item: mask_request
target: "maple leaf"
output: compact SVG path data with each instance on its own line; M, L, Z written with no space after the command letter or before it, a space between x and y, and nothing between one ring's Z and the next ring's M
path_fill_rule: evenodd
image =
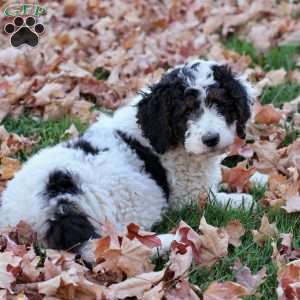
M237 192L242 192L246 187L249 183L249 180L251 176L255 173L255 169L256 168L252 167L248 169L241 164L239 164L239 165L233 168L228 168L223 166L222 169L223 182L228 183L230 187L238 189L237 190Z
M138 225L132 223L127 226L127 232L128 230L127 237L131 240L135 239L134 238L138 239L141 243L150 248L161 247L161 242L159 238L155 233L141 231Z
M200 260L200 264L209 268L218 260L223 257L225 257L228 253L229 236L226 230L214 227L208 224L207 223L204 217L201 218L199 229L202 234L200 236L201 243Z
M5 157L1 157L0 178L0 180L6 181L7 180L12 179L14 175L21 167L21 163L19 160L11 158Z
M203 300L239 300L242 298L241 297L249 295L249 294L246 289L246 288L239 284L230 281L226 281L221 283L215 282L209 285L208 289L204 292L203 296Z
M233 270L235 273L235 277L238 283L244 287L245 287L248 293L250 294L254 294L259 286L263 283L266 276L266 267L263 267L257 274L253 275L252 274L250 270L247 266L243 266L239 260L238 260L234 262Z
M274 124L278 124L282 117L282 113L275 109L274 106L271 104L268 105L260 106L257 111L255 117L255 121L256 123L269 125Z
M279 282L277 290L278 299L281 300L295 300L299 299L300 295L300 260L296 260L279 269L278 274L278 282Z
M258 231L256 230L252 230L253 240L261 246L263 246L267 239L272 238L277 238L279 234L275 223L270 224L268 218L266 214L262 217L261 224L261 225Z
M243 226L240 221L241 220L233 220L228 223L227 224L224 229L225 229L228 235L229 239L229 244L230 244L236 247L239 247L241 244L240 238L245 234L245 230Z
M229 147L229 151L228 156L240 155L246 158L250 158L253 156L254 152L251 146L252 145L247 144L245 140L238 137L237 136L233 144Z
M96 243L96 250L95 252L97 261L101 261L94 270L105 270L103 271L109 270L115 272L123 272L129 277L149 271L153 270L153 267L150 262L150 258L152 254L152 250L148 247L144 245L139 241L135 239L131 240L126 237L122 237L122 241L118 244L112 242L114 241L109 237L100 239Z
M11 291L11 284L15 282L15 277L12 273L8 271L8 266L10 266L14 268L18 266L19 266L20 263L22 259L23 258L15 256L8 252L3 252L5 253L0 253L0 288L6 289L10 291Z

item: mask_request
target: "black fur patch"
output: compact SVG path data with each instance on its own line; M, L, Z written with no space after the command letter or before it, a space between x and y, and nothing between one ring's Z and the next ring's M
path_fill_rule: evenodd
M214 79L218 82L212 86L208 89L208 93L206 101L210 104L214 104L217 108L220 113L224 116L227 123L231 124L235 121L237 121L237 135L241 138L245 138L245 130L246 124L251 115L250 106L250 100L246 90L244 86L237 80L229 67L225 65L220 66L216 65L212 67L214 76Z
M89 142L86 140L82 138L80 138L74 142L69 142L67 145L68 148L80 149L81 150L86 154L96 155L99 153L99 149L95 147Z
M150 148L144 146L137 140L133 138L128 136L123 132L117 130L118 135L122 138L123 141L129 145L131 149L135 151L138 157L144 162L145 170L162 189L167 199L169 198L169 185L167 179L167 175L166 171L162 165L158 156L153 153Z
M47 246L51 248L58 249L69 250L75 252L81 247L83 243L91 238L97 238L98 236L96 233L94 228L89 221L86 215L76 210L75 206L67 200L63 199L59 201L57 208L57 212L55 213L54 220L49 220L49 228L46 235L46 239L48 244Z
M187 122L191 114L196 112L199 108L200 103L197 98L189 94L187 100L185 97L185 90L189 88L185 78L192 78L193 74L189 68L182 68L181 73L185 75L180 77L178 68L163 76L160 82L150 87L150 93L142 93L143 98L138 104L137 121L141 128L145 137L148 138L155 151L159 153L164 153L171 148L174 148L180 144L184 145L184 138L187 127Z
M48 181L46 185L45 194L48 198L49 199L53 198L59 195L68 194L72 194L72 195L81 193L81 189L78 186L74 180L71 173L65 170L54 170L49 176L49 177Z

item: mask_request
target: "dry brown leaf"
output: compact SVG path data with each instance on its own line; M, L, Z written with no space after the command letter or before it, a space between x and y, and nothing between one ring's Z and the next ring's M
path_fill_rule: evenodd
M241 220L232 220L226 225L224 229L225 229L228 235L229 239L229 244L234 245L232 246L238 247L241 245L241 241L240 238L245 234L245 230L243 226L240 221Z
M233 144L230 146L228 156L238 155L242 156L246 158L250 158L252 157L254 153L252 148L251 145L247 144L246 145L246 141L237 137L235 140L234 144Z
M238 283L241 285L246 288L247 292L251 295L252 295L256 292L258 288L264 281L267 274L266 273L266 267L263 267L257 274L253 275L252 274L250 270L247 266L243 266L239 260L238 260L234 262L233 270L235 273L235 277Z
M172 248L173 248L184 253L187 251L187 247L191 246L193 257L194 259L196 264L201 264L200 254L202 245L202 242L200 237L198 233L197 233L188 225L183 221L180 221L178 228L177 227L176 232L180 237L180 244L176 243L173 243Z
M77 138L79 136L79 132L75 125L72 123L70 127L63 133L63 137L72 138L70 139Z
M174 288L172 289L167 290L165 294L165 299L168 300L183 300L181 299L188 300L200 300L200 299L192 288L188 281L184 280L185 281L180 281L176 284Z
M278 238L279 235L278 230L275 223L270 224L268 218L266 214L262 217L261 224L261 225L258 231L256 230L252 230L252 233L254 241L261 246L263 246L267 239L274 239Z
M270 71L267 73L266 74L266 78L268 78L270 80L271 84L269 85L274 86L275 86L280 84L284 82L287 74L286 70L282 68L279 69Z
M233 282L227 281L221 283L215 282L209 285L208 289L204 292L203 296L203 300L240 300L242 296L243 297L249 295L246 289L246 288L239 284Z
M300 295L300 260L296 260L281 268L278 273L278 280L279 284L277 290L278 299L281 300L295 300L299 299Z
M152 254L152 250L148 247L147 247L137 240L130 240L126 237L122 237L121 245L116 244L110 237L106 237L99 240L96 244L96 250L95 252L97 261L100 261L101 263L97 265L96 270L101 270L105 271L109 270L113 272L123 272L129 277L146 272L152 271L153 267L150 262L150 258Z
M283 207L288 213L299 212L300 210L300 202L299 187L299 183L297 182L298 183L291 184L288 189L286 195L285 193L284 198L286 201L285 205Z
M11 158L6 157L2 157L1 159L0 176L0 180L4 181L9 180L13 178L15 173L21 168L21 163L19 160Z
M208 268L215 264L220 258L225 257L228 253L228 249L229 237L227 232L223 229L214 227L208 224L203 216L200 223L199 229L201 233L200 237L201 243L200 260L200 264Z
M259 124L264 124L269 125L274 124L278 124L282 117L282 113L280 112L276 109L274 107L272 104L268 104L260 107L258 109L255 116L255 122Z
M10 266L14 268L18 266L19 266L20 263L22 259L20 257L14 256L11 253L7 252L3 252L5 253L0 253L0 288L7 289L5 290L11 291L11 284L15 281L15 277L12 273L8 271L8 266Z
M132 278L130 278L120 283L111 285L105 293L109 299L123 299L127 297L136 297L141 300L146 291L150 291L152 288L154 286L162 280L165 272L165 270L158 272L153 272L140 274Z
M139 226L135 224L132 223L127 226L127 230L128 232L127 237L131 240L133 240L135 238L141 242L141 243L150 248L160 247L161 246L161 242L159 238L155 233L149 232L141 231Z
M233 168L222 167L222 170L223 182L228 183L230 187L234 188L239 192L243 192L248 185L249 185L249 181L250 177L254 174L255 170L254 166L248 169L241 164L240 164Z

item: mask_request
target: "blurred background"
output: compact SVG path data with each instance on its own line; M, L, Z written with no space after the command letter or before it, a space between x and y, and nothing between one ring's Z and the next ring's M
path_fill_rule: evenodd
M0 37L0 121L8 115L17 116L27 113L46 119L58 119L66 115L79 117L83 122L93 122L102 110L113 110L130 99L142 87L158 79L165 70L193 58L206 58L229 63L235 71L244 72L257 86L260 94L267 93L275 94L279 91L271 87L280 85L284 82L288 84L288 90L283 89L277 97L276 102L284 101L280 98L287 95L293 98L299 91L299 61L300 27L300 4L295 1L248 0L166 0L162 1L158 0L67 0L63 1L40 1L39 5L47 8L47 14L36 19L45 26L45 33L40 36L39 44L34 48L27 46L16 48L10 46L10 36L3 31L5 25L13 21L13 17L6 17L1 13L0 25L2 29ZM0 1L2 12L11 4L24 3L23 1ZM275 73L267 74L275 69Z

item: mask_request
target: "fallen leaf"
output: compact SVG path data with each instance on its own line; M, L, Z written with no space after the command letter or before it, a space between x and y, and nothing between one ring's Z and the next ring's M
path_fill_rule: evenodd
M276 110L272 104L268 104L260 107L259 108L256 113L255 118L255 122L259 124L264 124L269 125L274 124L278 124L282 117L282 113L280 112L277 109Z
M222 167L222 172L223 182L228 183L230 187L234 188L239 192L243 192L245 189L248 184L249 186L249 180L251 176L255 173L255 169L256 168L252 167L248 169L241 164L233 168Z
M201 233L200 237L201 243L200 260L200 264L206 267L210 267L223 257L227 256L228 252L228 248L229 238L228 233L223 229L214 227L208 224L207 223L204 217L201 218L199 229Z
M225 229L228 235L229 239L229 244L234 245L232 246L238 247L241 245L241 241L240 238L245 234L245 230L243 226L240 221L241 220L233 220L228 223L227 224L224 229Z
M240 297L248 296L249 294L246 289L246 288L239 284L230 281L226 281L221 283L215 282L209 285L208 289L204 292L203 296L203 300L239 300L242 298Z
M21 168L21 163L19 160L11 158L6 157L2 157L1 159L0 176L0 180L9 180L13 178L15 173Z
M258 288L264 281L267 274L266 273L266 267L263 267L259 272L254 275L253 276L250 270L247 266L243 266L239 260L238 260L234 262L233 270L235 273L235 277L238 283L244 287L245 287L248 293L248 294L252 295L256 292Z
M299 299L300 295L300 260L296 260L279 269L278 276L278 282L279 282L277 290L278 299L281 300L295 300Z
M11 284L15 282L15 278L12 273L7 270L8 266L15 267L19 266L19 265L21 261L21 257L13 256L11 253L7 252L3 252L5 253L0 253L0 288L6 289L11 292Z
M268 218L266 214L262 217L261 224L261 225L258 231L256 230L252 230L253 239L258 245L263 246L268 239L274 239L278 237L279 233L275 223L270 224Z
M158 236L154 233L149 232L141 231L138 225L132 223L127 226L127 231L128 231L127 235L130 240L132 240L135 238L141 242L141 243L150 248L160 247L161 246L161 242Z

